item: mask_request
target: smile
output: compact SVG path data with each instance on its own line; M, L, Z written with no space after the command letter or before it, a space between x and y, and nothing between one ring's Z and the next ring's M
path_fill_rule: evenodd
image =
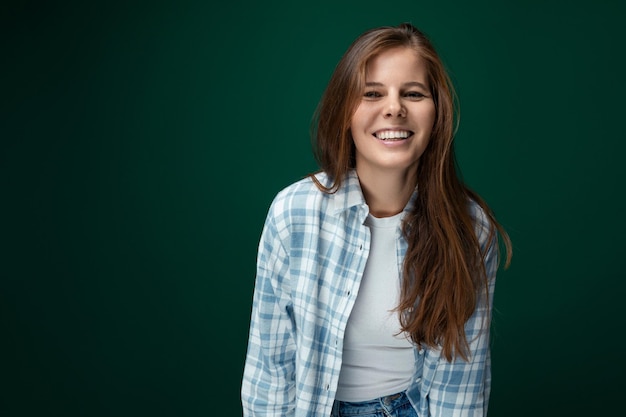
M386 141L394 141L403 140L413 135L413 131L403 130L383 130L376 132L372 135L378 139Z

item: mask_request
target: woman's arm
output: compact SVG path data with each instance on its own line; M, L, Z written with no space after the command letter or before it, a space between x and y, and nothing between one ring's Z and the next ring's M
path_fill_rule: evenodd
M465 417L485 417L487 413L491 384L490 329L496 274L498 266L497 240L495 236L491 241L487 239L491 225L487 224L483 212L478 215L478 231L479 241L483 249L488 248L485 260L485 268L488 280L488 292L481 291L478 298L476 310L465 325L465 332L469 345L470 361L465 361L461 358L455 358L451 363L442 357L438 358L436 368L432 374L432 380L429 392L429 410L432 417L454 416Z
M273 205L266 220L260 241L257 262L257 269L247 353L244 370L241 394L244 416L288 416L293 414L295 405L295 330L291 315L291 308L288 255L278 235Z

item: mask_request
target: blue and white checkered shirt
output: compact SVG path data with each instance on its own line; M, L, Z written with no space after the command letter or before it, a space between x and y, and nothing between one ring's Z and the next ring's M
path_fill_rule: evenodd
M320 192L309 177L283 189L272 202L260 240L248 346L241 391L244 416L315 416L326 417L330 415L341 368L344 331L359 288L369 251L370 239L369 229L364 225L369 209L365 202L356 173L351 171L337 193L329 194ZM406 393L419 416L482 417L486 415L491 381L489 339L490 313L483 295L474 314L464 326L472 355L468 362L458 359L448 362L437 348L415 349L414 379ZM492 242L485 262L489 280L489 299L493 298L497 266L496 242ZM471 209L476 220L476 229L481 245L485 246L490 225L479 206L472 202ZM398 229L397 260L401 272L407 243ZM404 210L410 211L415 201L415 193ZM318 174L318 179L324 184L329 180L325 174Z

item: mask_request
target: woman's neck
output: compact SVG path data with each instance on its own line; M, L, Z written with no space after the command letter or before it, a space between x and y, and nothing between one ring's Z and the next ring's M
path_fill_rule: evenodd
M363 193L371 214L379 218L392 216L401 212L408 202L415 189L417 180L415 170L402 171L384 170L374 172L368 169L364 172L360 172L357 165L357 172Z

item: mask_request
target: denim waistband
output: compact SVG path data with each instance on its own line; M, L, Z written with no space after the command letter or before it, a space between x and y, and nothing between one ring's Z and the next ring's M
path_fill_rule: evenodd
M373 414L379 412L393 412L396 408L405 407L410 403L408 398L404 392L402 392L377 398L372 400L357 402L340 401L336 400L333 405L333 411L332 416L346 416L368 414Z

